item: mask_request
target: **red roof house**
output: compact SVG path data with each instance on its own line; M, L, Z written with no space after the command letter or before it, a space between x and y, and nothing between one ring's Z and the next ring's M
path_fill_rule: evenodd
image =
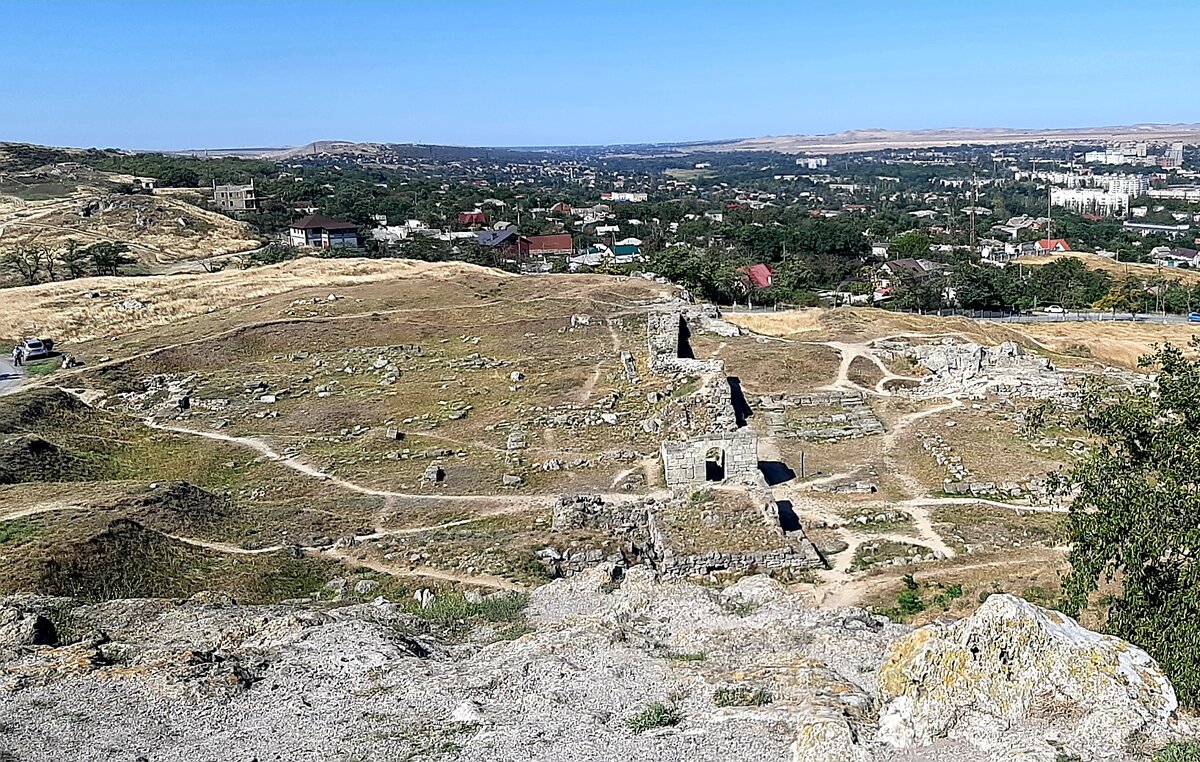
M471 212L462 212L458 214L457 219L458 223L462 225L486 225L486 215L481 211L473 211Z
M528 236L528 255L536 257L541 257L572 254L574 249L572 236L566 233L560 234Z
M1034 244L1040 252L1069 252L1073 250L1065 239L1041 239Z
M759 263L743 268L742 271L747 277L751 284L758 289L765 289L771 287L773 280L773 272L767 265Z

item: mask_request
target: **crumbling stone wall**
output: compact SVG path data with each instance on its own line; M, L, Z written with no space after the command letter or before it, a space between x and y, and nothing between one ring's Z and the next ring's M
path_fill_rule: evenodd
M679 578L706 574L721 570L737 572L794 572L807 569L824 568L824 562L816 548L802 531L785 533L780 522L779 506L767 491L756 492L764 530L778 539L778 547L751 552L716 549L705 553L685 554L677 552L661 515L677 502L689 500L688 493L681 491L662 501L653 497L607 504L600 495L561 496L554 509L551 529L556 532L589 529L608 531L623 541L617 551L591 547L557 549L549 546L538 554L543 563L561 576L579 573L600 563L611 563L623 569L638 563L650 563L666 578Z
M715 571L756 572L780 572L791 573L825 567L824 561L810 540L801 531L786 535L780 523L779 506L767 493L759 494L765 531L779 538L779 547L757 551L729 551L717 549L699 554L680 554L676 549L658 509L652 509L648 515L648 532L651 545L654 549L656 567L663 578L676 578L707 575ZM680 494L673 499L688 499Z
M693 437L684 441L662 441L660 449L666 482L671 488L683 488L730 481L757 484L762 478L758 465L757 434L751 429L744 427L729 433L714 433ZM707 454L714 449L720 451L723 468L723 478L709 480L707 472Z
M651 310L647 317L647 333L649 364L651 371L666 374L689 375L700 375L723 372L723 362L719 360L703 360L681 356L681 337L687 326L686 318L678 308L664 310Z

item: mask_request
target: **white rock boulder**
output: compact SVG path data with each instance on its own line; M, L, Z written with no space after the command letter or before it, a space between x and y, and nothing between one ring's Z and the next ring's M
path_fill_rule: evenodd
M938 738L959 737L983 748L994 747L1016 726L1039 728L1042 738L1053 739L1063 751L1086 760L1124 757L1131 740L1166 738L1178 705L1174 689L1155 661L1147 653L1118 638L1093 632L1061 613L1046 610L1010 595L999 594L989 597L975 614L949 624L937 623L920 628L894 644L877 680L881 702L880 738L895 747L926 746ZM1041 751L1055 759L1049 740Z

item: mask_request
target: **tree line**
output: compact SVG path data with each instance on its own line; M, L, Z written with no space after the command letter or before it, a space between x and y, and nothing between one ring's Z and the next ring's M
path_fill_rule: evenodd
M136 263L127 244L120 242L101 242L85 246L75 239L68 239L61 248L55 249L35 244L22 245L7 249L0 253L0 266L25 285L35 285L40 283L71 279L89 276L120 276L125 268Z

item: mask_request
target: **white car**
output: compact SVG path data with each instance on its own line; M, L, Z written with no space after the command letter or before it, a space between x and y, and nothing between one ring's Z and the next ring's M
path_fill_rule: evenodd
M1063 307L1056 305L1052 305L1044 308L1044 312L1050 314L1062 314L1066 312Z
M22 356L24 362L48 357L54 343L48 339L28 338L21 341L19 346Z

